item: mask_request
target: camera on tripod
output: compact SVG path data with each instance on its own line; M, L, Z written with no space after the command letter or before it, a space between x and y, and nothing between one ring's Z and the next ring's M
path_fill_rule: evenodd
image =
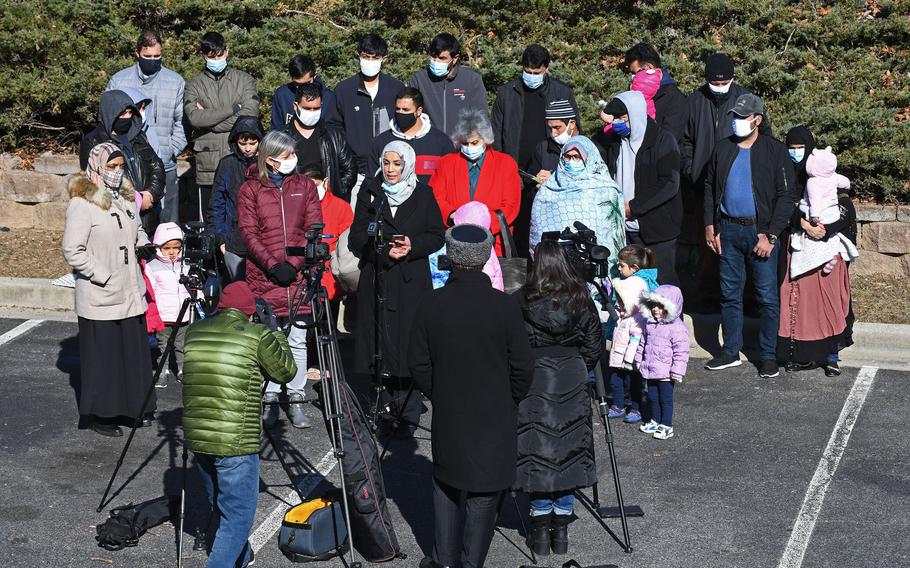
M184 245L183 258L189 263L196 261L205 261L214 258L216 246L215 236L207 230L204 222L200 221L185 223Z
M201 292L201 303L205 312L209 314L214 312L220 296L221 288L217 273L214 269L216 265L215 254L217 243L215 236L206 227L204 222L196 221L184 224L185 229L182 256L187 267L187 273L181 275L179 281L191 293Z
M577 231L573 232L568 226L562 232L556 231L543 232L541 239L555 241L562 245L565 253L570 264L579 276L587 282L594 283L596 279L603 279L609 276L609 262L610 251L606 246L598 245L595 232L577 220L573 225Z
M312 225L310 230L306 231L304 235L307 241L306 245L302 247L298 246L290 246L286 247L286 252L287 256L303 257L305 267L312 267L324 263L330 259L330 253L329 244L323 241L324 238L330 238L333 236L323 234L325 224L317 223Z

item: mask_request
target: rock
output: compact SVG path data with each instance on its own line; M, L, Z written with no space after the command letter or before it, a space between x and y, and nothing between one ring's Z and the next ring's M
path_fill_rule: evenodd
M897 210L896 206L892 205L862 204L857 204L855 207L858 221L863 222L874 222L893 221L897 220Z
M901 222L910 223L910 206L902 205L898 207L897 219Z
M0 156L0 170L6 170L17 169L21 167L22 161L18 155L10 153L2 153Z
M885 275L900 276L905 275L905 257L909 255L891 255L865 250L861 250L858 258L850 266L850 272L851 276Z
M34 163L34 170L37 172L50 174L63 175L77 173L82 170L79 166L79 159L77 155L73 154L53 154L48 151L38 156Z
M39 203L59 201L67 201L69 196L67 190L67 177L30 171L6 171L0 174L0 199L24 203Z
M45 230L54 230L63 231L65 224L66 213L68 206L68 202L55 202L39 203L33 206L35 227Z
M15 229L20 228L33 228L35 224L34 215L35 207L31 205L25 205L4 199L0 199L0 226L7 227Z
M903 254L910 253L910 223L893 222L869 223L862 224L859 239L859 248L880 253Z

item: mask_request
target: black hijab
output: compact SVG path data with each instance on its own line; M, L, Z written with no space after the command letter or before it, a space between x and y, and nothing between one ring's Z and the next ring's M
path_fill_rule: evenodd
M801 188L804 188L807 180L806 167L806 163L809 157L816 146L815 138L809 129L804 126L800 125L794 127L789 130L786 136L786 142L787 146L797 144L801 144L805 146L805 152L803 158L800 162L793 164L796 171L798 182Z

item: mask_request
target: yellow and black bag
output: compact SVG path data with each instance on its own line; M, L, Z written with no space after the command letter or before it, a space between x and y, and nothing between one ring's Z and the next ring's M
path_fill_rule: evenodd
M279 549L291 562L309 562L325 560L345 553L348 548L348 537L341 504L326 498L318 498L300 504L288 510L284 516L279 536Z

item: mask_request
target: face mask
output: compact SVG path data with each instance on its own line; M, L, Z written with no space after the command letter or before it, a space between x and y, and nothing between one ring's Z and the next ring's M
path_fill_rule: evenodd
M629 125L624 121L613 121L612 124L614 133L618 136L622 138L628 137L631 133L631 129Z
M551 137L555 142L561 146L566 144L571 137L567 127L561 134Z
M568 161L564 160L563 165L566 171L575 174L582 172L585 168L585 164L581 161Z
M722 86L717 86L710 83L708 84L710 91L716 95L723 95L728 93L732 85L732 80L730 82Z
M324 181L322 184L320 184L316 185L316 188L318 196L320 201L323 200L327 192L327 187Z
M544 74L533 74L523 71L522 75L522 79L527 88L531 89L535 89L539 87L543 84L544 80Z
M139 56L138 63L141 73L147 77L154 75L159 72L162 66L162 59L146 59Z
M792 148L788 150L791 160L795 163L800 163L804 159L805 153L805 148L800 148L796 149Z
M315 126L320 119L321 115L321 110L314 110L298 109L297 115L298 119L303 125L308 127Z
M296 155L286 160L275 160L279 162L279 166L276 168L278 173L284 175L288 175L294 172L296 168L298 160Z
M473 146L461 145L461 153L467 158L472 161L475 161L481 157L485 151L485 145Z
M382 63L382 59L376 60L368 60L360 58L360 64L361 74L366 77L370 78L374 77L379 74L381 69Z
M216 74L223 72L227 65L227 58L217 59L211 59L206 57L205 60L207 69Z
M447 76L449 72L449 63L439 62L435 61L431 58L429 62L429 70L432 75L436 77L441 78Z
M126 134L129 130L131 126L132 118L117 118L112 125L112 129L114 133L121 134Z
M395 122L400 130L403 132L407 131L415 125L417 121L417 116L413 114L409 113L403 113L395 112Z
M385 193L390 196L393 196L398 194L408 186L406 180L402 180L394 184L391 184L385 180L382 185L382 186Z
M748 137L756 128L753 124L753 120L748 119L734 118L732 124L732 128L734 135L740 138Z
M145 111L143 110L139 111L139 112L143 126L144 125L146 124L146 119L147 115Z
M113 170L108 170L107 168L103 168L100 173L102 181L107 188L111 190L118 190L121 186L124 173L124 169L120 168Z

